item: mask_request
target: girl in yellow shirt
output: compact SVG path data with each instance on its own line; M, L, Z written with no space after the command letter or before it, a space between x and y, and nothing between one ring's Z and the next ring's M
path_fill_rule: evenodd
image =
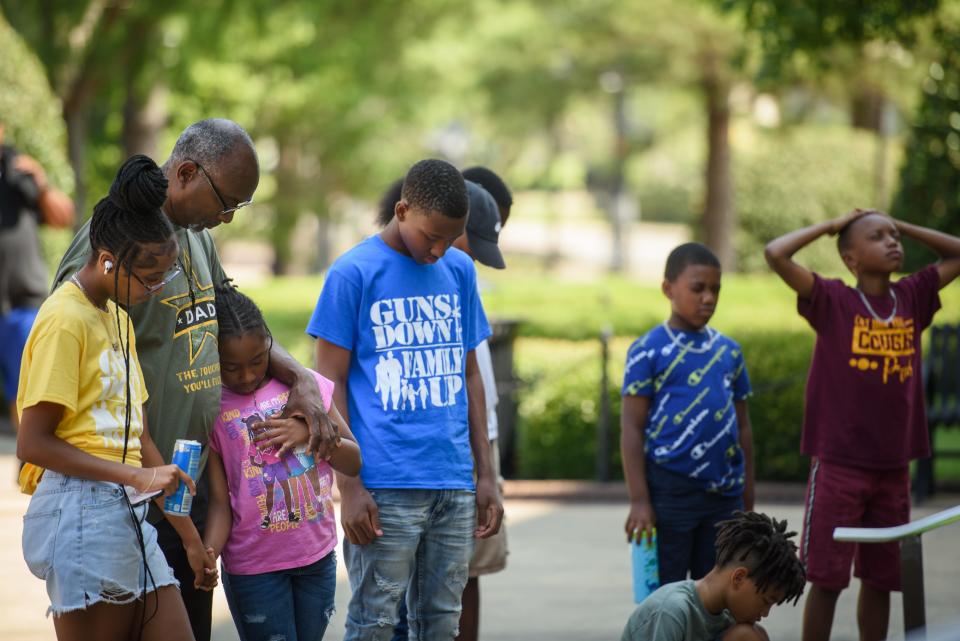
M178 275L178 246L172 226L161 210L168 183L155 163L144 156L134 156L122 165L107 195L95 207L90 227L91 255L87 264L48 298L41 308L24 350L17 400L20 423L16 455L26 463L20 477L21 488L32 496L24 521L23 555L32 573L46 581L58 639L194 639L176 580L157 544L155 530L146 520L147 502L131 503L130 495L159 493L157 501L174 492L182 480L195 492L194 482L175 465L165 465L147 430L143 408L147 395L137 357L132 325L124 309L147 299ZM183 539L198 587L211 589L218 581L214 562L189 518L170 516L170 522Z

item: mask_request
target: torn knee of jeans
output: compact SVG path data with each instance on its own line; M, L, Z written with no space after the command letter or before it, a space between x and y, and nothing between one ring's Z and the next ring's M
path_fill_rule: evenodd
M280 634L276 634L278 635L271 635L268 639L268 641L286 641L287 638L286 635Z
M266 615L258 613L249 613L244 615L244 619L246 623L257 624L266 622Z
M468 566L459 566L459 565L452 568L448 575L449 582L453 585L460 586L460 592L465 587L468 580L468 574L469 570Z
M392 629L396 623L396 615L398 603L403 597L405 593L405 585L397 581L393 581L374 571L374 577L377 587L386 597L385 607L378 616L377 623L378 627L388 627Z
M379 590L385 593L392 602L398 602L403 595L406 587L400 582L396 581L392 581L378 573L374 571L374 576L376 584Z
M325 610L323 615L326 619L328 621L332 619L336 612L336 608L334 606L330 606L329 608Z

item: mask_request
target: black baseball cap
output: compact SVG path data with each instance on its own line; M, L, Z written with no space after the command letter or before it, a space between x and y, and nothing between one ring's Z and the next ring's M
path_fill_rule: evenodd
M469 203L469 215L466 227L467 238L471 251L476 259L483 265L497 269L504 269L506 265L498 245L499 234L501 229L501 221L496 201L482 186L470 181L466 181Z

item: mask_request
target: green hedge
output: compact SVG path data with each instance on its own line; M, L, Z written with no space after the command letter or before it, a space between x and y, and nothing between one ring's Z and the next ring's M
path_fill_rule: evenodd
M517 446L517 475L524 478L566 478L589 479L596 476L597 426L600 409L600 355L598 342L535 341L531 339L518 344L518 360L523 366L519 374L528 383L521 397ZM780 332L756 332L736 337L743 347L754 390L749 406L754 431L757 478L769 480L804 480L809 462L798 453L803 412L803 392L813 344L813 332L784 331ZM614 341L611 357L609 392L612 410L610 466L614 478L622 478L619 443L620 382L628 339Z

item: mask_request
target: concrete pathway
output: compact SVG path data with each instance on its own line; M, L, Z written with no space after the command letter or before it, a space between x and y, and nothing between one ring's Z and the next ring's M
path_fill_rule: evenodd
M581 502L508 499L507 505L511 555L507 571L481 579L482 605L481 638L485 641L617 641L632 607L629 556L621 532L626 506L611 502ZM21 641L47 641L55 638L51 621L43 616L48 603L43 583L32 576L23 563L20 544L22 515L29 500L11 485L15 468L8 437L0 440L0 474L0 566L4 580L0 582L0 638ZM924 544L928 622L945 621L960 615L960 592L956 589L960 568L960 524L925 535ZM803 601L800 605L775 607L765 624L773 640L799 640ZM856 640L856 589L846 591L841 598L834 628L833 641ZM325 638L330 641L341 641L349 588L341 566L337 592L337 612ZM231 641L238 639L221 591L216 591L214 640ZM765 504L758 507L799 529L803 509L797 504ZM891 632L901 630L900 596L893 595ZM914 518L942 509L950 502L948 498L914 511Z

